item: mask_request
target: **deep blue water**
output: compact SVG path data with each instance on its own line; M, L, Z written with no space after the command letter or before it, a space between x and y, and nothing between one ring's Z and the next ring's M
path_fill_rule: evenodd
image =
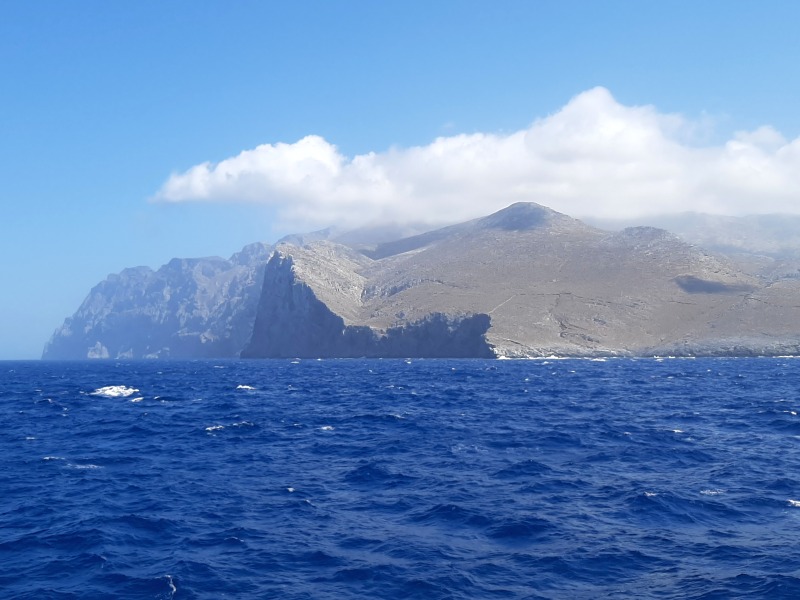
M582 360L497 361L391 360L162 362L0 362L0 597L5 599L118 598L448 599L800 597L800 359L626 360Z

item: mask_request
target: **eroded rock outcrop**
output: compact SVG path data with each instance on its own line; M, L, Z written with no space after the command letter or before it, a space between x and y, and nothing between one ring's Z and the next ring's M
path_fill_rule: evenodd
M352 270L366 264L346 248L324 244L315 246L317 251L294 249L295 253L303 255L306 260L302 267L297 267L286 246L274 254L265 269L264 289L255 322L252 339L242 353L243 358L320 357L338 358L355 357L494 357L493 351L484 338L491 322L488 315L449 315L434 312L418 320L380 330L357 323L357 312L364 287L364 279ZM331 306L340 308L347 318L332 311ZM318 295L327 299L327 303L322 301Z

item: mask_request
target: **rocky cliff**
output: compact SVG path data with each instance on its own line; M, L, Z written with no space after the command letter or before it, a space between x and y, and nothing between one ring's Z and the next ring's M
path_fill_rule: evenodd
M283 246L268 266L253 337L243 356L330 356L387 355L388 349L373 341L391 338L397 330L413 331L435 315L450 323L448 333L455 340L456 323L463 323L473 337L458 338L480 356L488 348L503 356L729 353L771 354L796 353L800 347L800 287L795 280L767 281L741 270L735 263L701 250L660 229L639 226L614 233L605 232L538 205L522 203L482 219L382 245L363 253L324 240L298 248ZM419 344L404 350L410 356L426 356L425 342Z
M753 264L705 251L659 228L633 227L614 232L605 231L533 203L520 203L487 217L399 239L391 239L400 230L378 229L345 233L332 229L289 237L274 247L255 243L229 259L176 259L156 271L141 266L112 276L94 288L77 312L56 332L45 349L44 358L146 358L246 357L465 356L733 355L800 354L800 277L790 267L753 268Z
M174 259L156 271L146 267L131 268L110 276L94 288L76 312L53 335L43 351L43 359L118 358L177 358L236 357L251 335L258 300L261 293L261 278L271 247L261 244L252 244L230 258Z
M493 351L484 338L491 322L488 315L449 315L441 313L431 313L419 319L383 329L378 329L359 324L359 312L365 279L357 273L367 262L346 248L323 243L304 249L284 247L275 252L265 269L264 286L251 341L241 354L243 358L265 357L494 357ZM296 266L290 251L302 256L302 263Z

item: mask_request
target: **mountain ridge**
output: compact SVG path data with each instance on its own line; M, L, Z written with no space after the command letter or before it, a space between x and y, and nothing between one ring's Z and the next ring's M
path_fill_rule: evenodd
M316 347L322 356L459 354L458 343L475 355L522 356L596 356L644 354L798 354L798 279L790 276L765 277L724 256L705 251L662 229L643 226L608 232L534 203L517 203L486 217L394 240L364 230L351 235L334 228L288 237L276 245L250 244L229 259L177 259L156 270L126 270L95 287L79 310L54 334L44 352L43 358L111 358L261 356L313 355Z

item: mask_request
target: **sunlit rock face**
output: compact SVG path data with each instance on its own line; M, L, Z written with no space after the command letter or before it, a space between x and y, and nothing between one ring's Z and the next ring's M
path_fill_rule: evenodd
M533 203L519 203L483 218L394 240L392 228L341 232L334 228L286 238L274 247L255 243L229 259L176 259L156 271L141 266L112 276L94 288L76 313L52 336L43 358L69 358L342 357L489 357L656 355L771 355L800 353L800 270L787 258L713 254L655 227L631 227L617 232L602 230Z
M796 280L768 281L744 270L724 257L712 255L663 230L649 227L636 227L609 233L533 203L520 203L482 219L366 248L360 252L330 241L316 241L302 247L282 246L268 266L253 337L242 356L351 356L396 355L390 339L399 331L418 331L417 341L402 350L409 356L435 355L427 332L438 318L449 322L446 339L458 339L465 349L457 356L484 355L488 349L500 356L569 356L674 354L791 353L798 349L800 314L795 302L799 288ZM455 342L444 345L454 353Z

